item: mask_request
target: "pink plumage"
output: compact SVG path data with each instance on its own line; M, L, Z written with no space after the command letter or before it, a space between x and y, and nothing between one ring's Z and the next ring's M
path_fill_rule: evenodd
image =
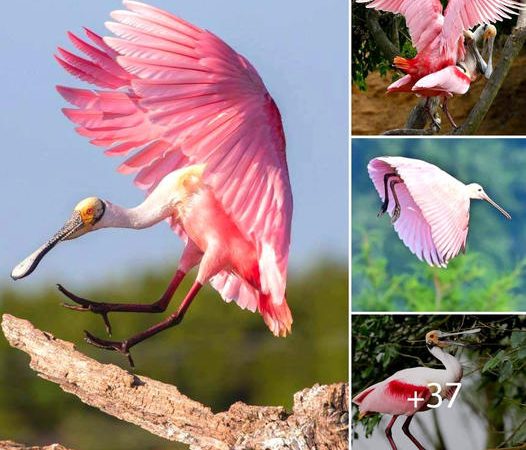
M428 96L439 95L432 92L444 92L449 95L454 94L461 94L465 92L466 74L459 69L455 71L450 68L448 72L427 80L426 87L429 91L428 95L425 90L413 87L420 79L448 67L452 68L463 59L466 53L463 32L479 24L486 24L510 18L510 14L517 14L524 6L520 2L512 0L450 0L444 12L440 0L355 0L359 3L368 3L366 7L398 14L402 14L405 18L410 34L411 40L417 51L416 57L409 59L395 57L394 65L410 76L411 82L407 79L403 82L407 89L401 89L398 81L387 88L389 92L406 91ZM451 90L445 90L444 86L447 81L451 82ZM431 84L434 80L438 84ZM459 82L463 87L458 87ZM448 81L447 77L453 78Z
M506 218L511 219L508 213L493 201L484 191L480 185L474 183L466 185L434 165L421 160L402 157L376 157L368 163L369 175L383 203L381 213L386 212L391 216L394 227L400 238L413 254L431 266L446 267L449 261L461 252L465 251L468 232L470 199L482 199L496 207Z
M176 170L195 164L206 164L205 183L210 187L219 208L228 220L219 232L221 242L226 243L234 229L254 248L255 265L248 275L235 268L248 266L251 255L233 252L218 272L210 274L210 282L226 301L235 300L241 307L260 312L274 335L286 335L290 330L292 320L285 296L292 210L292 199L285 153L285 140L280 113L257 72L249 62L216 36L169 13L142 3L125 0L126 11L115 11L111 15L114 21L105 25L115 36L103 38L86 29L88 42L69 32L71 42L86 58L60 48L56 59L71 74L104 90L89 90L57 86L58 92L75 107L64 109L65 115L77 125L76 131L89 139L92 144L106 148L106 155L129 156L118 169L121 173L136 173L135 183L150 194L165 176ZM174 229L188 244L190 232L181 220L170 220ZM198 244L200 252L207 252L209 241Z

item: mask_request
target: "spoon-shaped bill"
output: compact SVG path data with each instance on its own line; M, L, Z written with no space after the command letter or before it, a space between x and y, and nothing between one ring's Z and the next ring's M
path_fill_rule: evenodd
M498 210L506 219L511 220L511 215L505 210L490 198L487 194L483 193L482 198L484 200L490 204Z
M64 225L51 239L40 247L16 266L11 273L11 277L15 280L25 277L32 273L45 255L59 242L66 239L79 230L84 226L80 213L75 211L68 221Z
M460 336L478 333L482 330L480 328L476 328L474 329L467 330L456 332L452 332L446 333L442 332L439 338L439 340L449 345L454 345L463 347L467 346L464 343L447 339L448 338L452 336Z

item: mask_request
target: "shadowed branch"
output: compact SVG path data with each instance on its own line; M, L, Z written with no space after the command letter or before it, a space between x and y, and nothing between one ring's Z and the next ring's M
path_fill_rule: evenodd
M190 449L223 449L250 448L255 450L264 449L287 449L308 448L344 450L348 446L348 383L321 386L317 385L294 394L293 413L289 413L282 407L251 406L240 402L233 404L227 411L214 414L211 409L181 394L176 387L146 377L135 375L112 364L102 364L77 351L72 343L56 339L50 334L36 328L28 321L4 313L2 320L2 329L10 345L27 353L30 357L30 367L43 378L59 385L64 391L75 395L85 403L120 419L134 424L158 436L190 445Z

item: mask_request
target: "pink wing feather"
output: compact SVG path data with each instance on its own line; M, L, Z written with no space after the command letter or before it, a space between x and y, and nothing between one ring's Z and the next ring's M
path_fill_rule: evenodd
M428 46L436 37L440 32L442 27L443 19L442 13L443 9L440 0L355 0L359 3L368 3L366 8L371 8L396 14L402 14L405 18L410 34L412 43L419 52Z
M412 91L427 96L449 96L453 94L462 95L468 91L472 80L457 66L449 66L421 78L416 82L412 88Z
M63 111L78 126L77 131L96 145L108 148L107 155L124 155L135 151L118 169L122 173L136 173L135 184L149 192L169 173L188 164L206 163L206 181L212 187L217 198L247 238L253 241L258 252L262 290L271 295L272 302L279 306L284 301L292 209L292 199L285 153L285 139L279 111L256 71L247 60L214 35L160 9L134 1L123 1L129 11L114 11L111 15L115 21L105 24L116 37L102 38L87 29L87 35L95 47L70 33L73 44L90 58L84 59L60 49L59 63L69 72L83 80L112 91L95 91L58 87L59 92L77 108ZM235 299L240 306L255 310L259 296L252 287L234 274L222 272L210 281L226 300ZM181 229L174 225L174 229L182 238L187 239Z
M432 266L446 267L448 262L465 248L468 230L470 200L465 191L465 185L434 165L415 159L400 157L381 157L371 160L368 166L369 175L382 200L384 200L384 174L397 172L403 182L395 186L401 208L401 214L394 227L404 244L420 259ZM390 200L387 213L391 216L395 203Z
M455 49L459 38L462 34L464 30L468 30L478 24L500 21L505 18L510 19L510 14L518 14L519 10L526 7L518 1L510 0L449 0L444 15L445 17L441 36L443 45L448 49Z

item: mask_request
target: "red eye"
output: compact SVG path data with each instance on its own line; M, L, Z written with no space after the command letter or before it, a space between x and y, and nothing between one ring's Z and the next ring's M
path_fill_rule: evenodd
M93 208L88 208L86 212L88 215L92 215L93 213Z

